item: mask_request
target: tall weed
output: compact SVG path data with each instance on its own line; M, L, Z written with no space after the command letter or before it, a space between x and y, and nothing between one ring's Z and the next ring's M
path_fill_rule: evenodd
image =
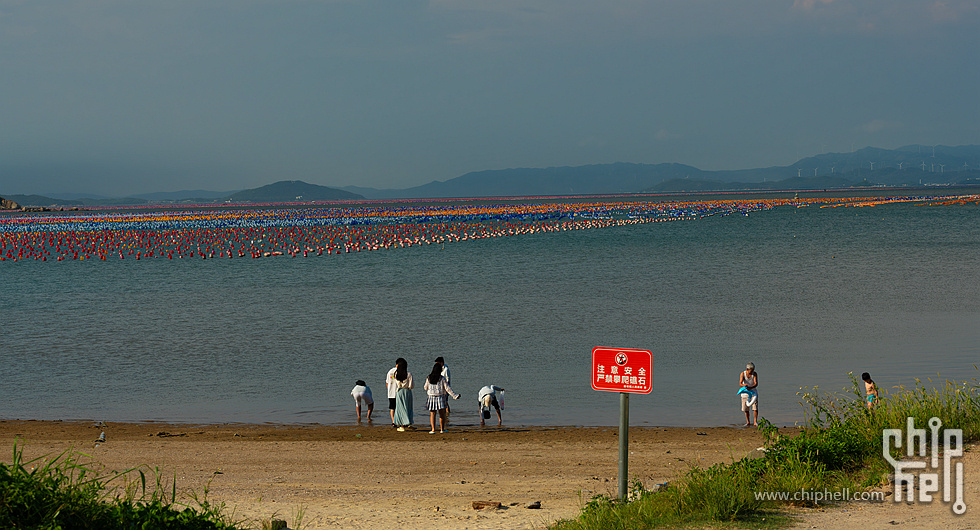
M975 378L968 381L955 381L945 380L942 385L928 387L917 379L913 389L898 388L898 392L873 412L872 421L876 429L889 428L904 428L909 417L914 418L915 424L920 426L926 424L930 418L937 417L943 422L942 428L962 429L964 438L968 440L980 440L980 386Z
M11 464L0 463L0 528L47 529L69 528L78 530L124 528L164 528L178 530L231 530L239 528L220 513L223 506L215 506L208 503L205 497L194 497L197 507L177 502L176 478L169 488L165 487L157 471L155 488L147 489L144 470L130 470L119 473L101 474L80 462L81 453L66 451L53 458L42 457L27 461L23 460L23 450L15 444ZM140 487L129 483L120 494L119 487L109 485L135 471L139 471Z
M691 469L683 481L673 490L668 490L675 512L710 521L732 521L759 510L764 504L756 499L754 493L759 477L755 474L750 466L742 466L718 464L706 469L696 468Z
M863 385L852 373L847 373L852 385L839 393L821 394L817 388L800 390L804 410L804 433L810 434L831 431L847 432L836 436L849 439L842 442L853 446L852 456L861 451L880 452L882 429L906 429L909 417L918 426L926 425L932 417L941 419L943 429L962 429L965 442L980 439L980 386L976 378L964 381L945 380L943 384L927 386L918 378L912 390L899 385L894 393L885 393L874 408L868 409L865 403ZM854 444L866 444L859 448Z

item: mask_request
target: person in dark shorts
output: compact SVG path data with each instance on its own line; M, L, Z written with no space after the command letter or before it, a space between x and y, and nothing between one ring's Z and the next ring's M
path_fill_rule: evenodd
M492 385L488 385L481 388L478 396L480 407L480 412L481 426L485 424L485 420L490 418L490 407L494 408L498 417L498 425L502 425L501 409L500 400L498 400L497 392L504 392L503 388Z
M395 378L395 374L399 363L405 363L406 361L402 358L398 358L396 361L396 366L391 369L387 374L386 379L387 392L389 404L389 410L392 423L395 427L394 416L396 405L396 399L398 387L397 381Z

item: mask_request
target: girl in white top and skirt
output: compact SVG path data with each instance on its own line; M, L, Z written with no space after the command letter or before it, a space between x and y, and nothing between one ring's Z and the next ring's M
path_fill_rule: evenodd
M448 396L452 396L454 400L461 397L452 390L447 380L442 374L442 365L436 362L432 371L426 379L424 386L427 393L427 408L430 412L430 416L431 430L429 434L435 434L436 422L437 413L440 419L440 433L445 433L448 404Z

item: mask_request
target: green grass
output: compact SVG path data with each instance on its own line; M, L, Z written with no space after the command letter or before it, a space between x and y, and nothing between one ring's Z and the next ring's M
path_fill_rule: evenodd
M694 467L664 490L656 492L646 491L637 481L625 502L603 496L592 497L577 519L560 521L551 528L563 530L596 529L625 529L696 526L727 527L779 527L789 523L788 517L780 514L781 502L757 499L754 493L764 491L856 491L880 485L891 469L882 456L882 430L887 428L906 429L908 418L914 418L916 428L925 428L930 418L936 417L943 421L942 429L962 429L964 442L980 440L980 386L975 378L965 381L946 381L941 385L927 387L919 380L913 389L897 388L892 394L882 396L877 406L869 411L865 404L863 386L852 374L848 374L852 385L839 393L821 394L817 388L801 390L800 395L805 417L799 432L789 437L763 419L759 425L766 438L765 457L746 458L727 464L719 464L706 469ZM805 506L814 504L797 502Z
M980 396L977 391L977 379L967 381L946 381L939 387L926 388L918 379L914 388L910 390L900 387L896 395L884 402L871 416L871 423L880 433L880 428L904 428L908 417L913 417L917 427L924 427L930 418L937 417L943 421L943 428L963 429L964 440L980 440L980 416L977 412L980 408Z
M149 489L147 485L147 473L141 468L119 473L101 474L79 462L83 454L67 451L51 459L44 457L24 462L22 450L15 443L11 465L0 463L0 528L35 529L118 529L231 530L241 528L221 513L223 505L215 506L207 502L206 491L202 497L190 494L195 506L177 501L176 477L168 488L161 480L158 472L154 472Z
M702 526L708 521L712 527L722 528L750 526L754 528L778 528L789 520L755 502L752 492L738 484L738 474L742 472L725 466L714 466L707 469L693 468L685 480L677 484L669 484L665 490L654 493L644 489L639 482L634 482L628 502L621 502L602 495L594 497L584 507L581 515L576 520L562 520L551 527L557 529L620 530L688 526Z

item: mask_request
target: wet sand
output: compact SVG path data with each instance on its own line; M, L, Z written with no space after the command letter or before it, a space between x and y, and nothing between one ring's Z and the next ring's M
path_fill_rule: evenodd
M225 503L226 512L241 520L285 519L291 528L395 528L506 529L543 528L561 518L575 518L584 502L596 494L618 494L618 428L573 427L547 428L452 426L446 434L429 435L426 427L399 433L385 423L357 426L110 424L100 427L94 422L18 421L0 421L0 437L7 449L0 460L8 462L15 439L27 458L58 454L70 448L86 455L82 460L116 472L141 466L151 471L157 468L168 485L176 475L178 491L204 493L211 503ZM754 428L632 428L630 432L629 473L649 488L679 476L693 464L704 466L760 454L763 438ZM922 505L853 503L824 510L790 510L800 516L799 526L806 528L892 527L910 528L927 527L967 528L980 526L980 499L976 453L971 451L965 459L969 511L962 517L952 516L946 504ZM500 502L500 508L474 510L474 501ZM106 442L95 441L105 431Z

